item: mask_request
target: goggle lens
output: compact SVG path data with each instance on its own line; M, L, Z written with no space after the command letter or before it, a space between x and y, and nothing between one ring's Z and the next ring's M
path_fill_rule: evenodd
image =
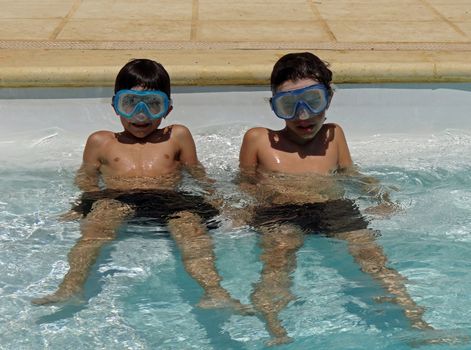
M143 112L151 119L157 119L163 117L167 112L170 106L171 102L166 94L158 90L150 91L120 90L116 94L113 98L113 106L118 114L130 120L136 113Z
M327 108L329 100L327 88L322 84L317 84L300 89L291 91L282 92L275 94L271 100L271 105L273 110L277 116L283 119L292 119L296 116L296 111L300 105L304 105L310 111L315 114L320 114Z

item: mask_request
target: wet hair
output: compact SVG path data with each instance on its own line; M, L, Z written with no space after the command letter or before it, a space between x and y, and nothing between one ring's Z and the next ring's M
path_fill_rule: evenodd
M332 71L328 68L328 64L320 59L315 55L309 52L303 52L299 53L293 53L287 54L282 57L275 63L271 76L271 88L273 93L277 92L278 87L285 82L290 80L294 81L307 78L313 79L325 85L330 93L332 94L331 81L332 83Z
M161 64L155 61L147 59L133 59L124 66L122 67L117 76L115 82L115 93L124 89L131 89L137 86L141 86L145 89L152 90L159 90L165 93L170 98L171 91L169 74Z

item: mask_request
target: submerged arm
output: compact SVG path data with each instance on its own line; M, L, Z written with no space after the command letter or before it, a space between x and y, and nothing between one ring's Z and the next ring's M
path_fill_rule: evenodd
M353 163L344 134L340 126L336 126L335 133L337 143L339 158L338 165L338 173L341 174L356 178L361 184L362 192L366 193L369 197L376 201L377 205L367 209L367 212L373 214L377 214L385 216L393 214L398 209L397 204L391 201L389 192L385 187L381 185L379 180L373 177L362 174L359 170Z
M214 181L207 176L205 169L198 159L194 140L189 130L185 127L181 125L175 125L172 131L172 135L177 141L179 145L179 160L181 164L200 185L206 193L212 194L214 191L213 185Z
M264 129L260 128L255 128L247 131L244 136L239 155L239 173L237 179L238 184L242 190L250 195L255 196L257 192L257 185L258 181L257 176L257 169L259 165L258 156L259 141L263 134Z
M108 132L98 131L89 136L86 143L84 151L82 164L77 173L75 179L75 183L82 191L99 191L99 183L101 160L100 152L103 148L110 137L110 133Z
M87 192L96 191L100 190L99 185L99 172L97 171L97 167L93 164L83 163L77 171L75 178L75 183L80 190Z
M209 177L208 176L204 167L199 161L196 165L186 165L185 168L188 172L197 182L205 192L206 194L210 195L214 195L215 193L215 189L214 185L215 181Z
M81 190L86 192L100 191L99 183L100 175L99 169L101 164L99 151L109 137L109 133L100 131L92 134L87 140L83 155L83 161L75 176L75 185ZM74 220L82 217L82 214L73 209L59 216L59 219L63 221Z
M375 201L377 204L365 209L366 214L367 213L384 216L388 216L393 214L399 210L399 207L397 203L393 202L390 196L390 189L397 190L394 188L389 188L384 185L375 177L367 175L361 173L357 167L353 166L347 169L346 169L340 173L353 178L360 184L362 192L369 198Z
M338 171L347 171L353 167L353 163L345 135L342 129L339 125L335 124L335 129L334 133L335 133L334 137L336 142L338 153Z

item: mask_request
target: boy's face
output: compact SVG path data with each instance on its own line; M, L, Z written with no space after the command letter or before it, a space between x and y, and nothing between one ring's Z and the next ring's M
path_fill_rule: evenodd
M171 110L173 108L170 106L169 110L165 116L161 118L153 119L148 118L145 114L141 112L139 113L131 119L120 116L121 123L126 131L132 135L137 138L142 139L148 136L154 132L160 125L162 121ZM137 86L130 89L137 91L143 91L145 90L142 86Z
M317 134L325 120L325 111L318 114L313 114L305 108L301 108L297 113L295 118L290 120L286 120L286 128L294 138L302 143L312 140ZM300 89L320 83L318 81L310 78L299 79L294 81L290 80L286 81L277 87L276 93L280 92L291 91Z

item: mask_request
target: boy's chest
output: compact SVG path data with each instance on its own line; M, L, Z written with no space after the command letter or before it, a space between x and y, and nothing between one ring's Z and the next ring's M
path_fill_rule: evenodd
M337 150L333 147L329 147L316 152L299 150L291 151L290 152L271 148L261 151L259 155L259 164L264 168L271 171L294 174L299 173L307 173L328 174L337 169L338 165L338 157Z
M156 144L137 144L127 145L117 144L108 148L101 159L100 171L105 175L114 176L153 176L165 174L175 171L179 164L177 151L173 147Z

